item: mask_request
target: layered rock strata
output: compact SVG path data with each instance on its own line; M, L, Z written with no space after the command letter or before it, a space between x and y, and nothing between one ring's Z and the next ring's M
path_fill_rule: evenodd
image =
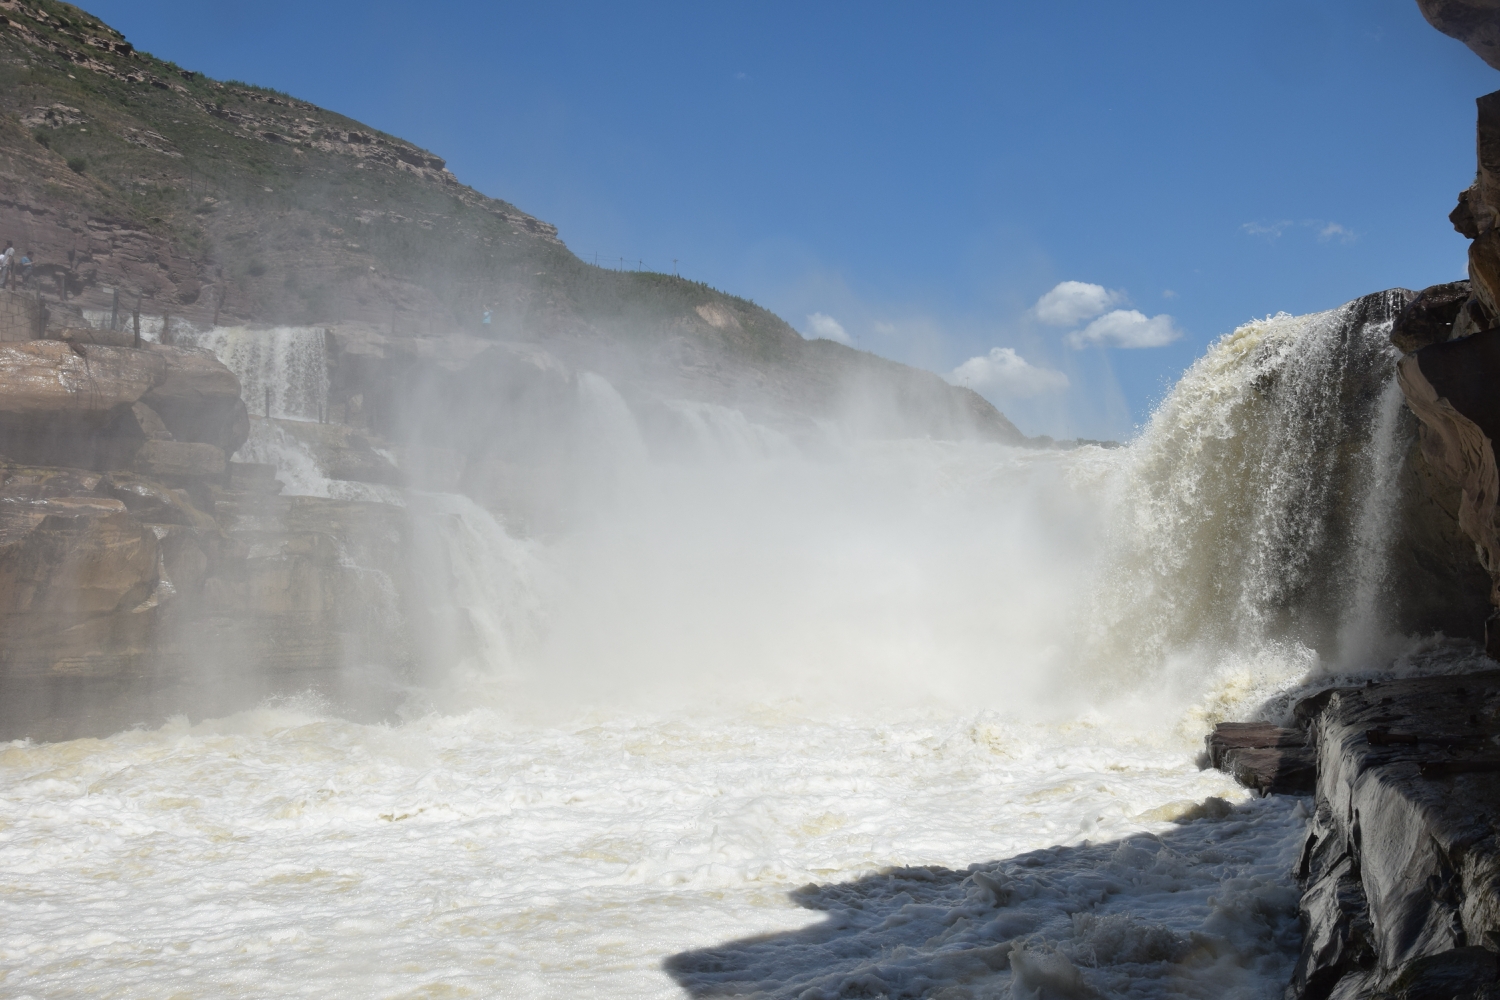
M1303 730L1279 727L1266 722L1222 723L1205 739L1210 766L1231 774L1242 784L1264 794L1298 794L1312 791L1315 781L1315 758Z
M227 460L246 440L249 422L237 378L207 350L151 344L134 348L48 339L0 342L0 740L101 734L178 712L223 713L272 694L316 690L357 712L383 712L415 661L409 635L426 613L392 583L408 577L410 526L401 508L315 497L282 497L273 467ZM345 434L337 450L368 476L374 452L354 447ZM18 297L0 292L0 307Z

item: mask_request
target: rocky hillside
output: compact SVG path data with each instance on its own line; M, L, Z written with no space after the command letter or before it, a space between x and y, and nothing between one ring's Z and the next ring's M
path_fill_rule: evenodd
M660 388L657 395L692 398L783 416L826 419L873 395L899 401L878 429L887 432L1019 440L1019 431L983 399L934 376L835 344L805 341L781 319L752 303L673 276L602 269L583 263L560 241L555 227L459 183L438 155L282 93L240 83L216 81L137 51L120 33L75 7L50 0L0 0L0 235L38 259L32 287L88 308L126 307L199 324L249 323L323 325L364 355L410 356L402 342L460 333L539 345L568 367ZM486 306L494 316L489 328L480 324Z

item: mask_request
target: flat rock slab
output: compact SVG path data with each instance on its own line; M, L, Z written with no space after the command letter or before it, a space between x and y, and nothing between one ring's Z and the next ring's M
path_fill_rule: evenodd
M1240 749L1303 748L1308 746L1307 734L1301 730L1278 727L1268 722L1249 722L1245 723L1220 723L1205 739L1210 765L1218 769L1226 770L1225 759L1229 751Z

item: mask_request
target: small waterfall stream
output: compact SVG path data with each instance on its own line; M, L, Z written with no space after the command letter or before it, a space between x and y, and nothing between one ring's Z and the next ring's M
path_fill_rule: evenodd
M182 335L181 341L211 350L240 379L243 397L251 414L281 419L316 421L328 419L328 375L325 333L322 328L298 327L251 328L245 327L217 327L204 332Z

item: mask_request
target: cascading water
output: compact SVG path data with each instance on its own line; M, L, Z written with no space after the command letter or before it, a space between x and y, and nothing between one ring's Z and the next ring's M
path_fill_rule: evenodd
M316 704L279 703L225 718L59 746L13 745L0 754L5 987L21 995L153 996L184 980L206 995L767 996L1279 996L1297 951L1293 867L1306 819L1295 799L1252 800L1227 777L1192 764L1205 719L1243 714L1320 663L1370 653L1357 642L1382 624L1393 482L1410 430L1393 395L1379 308L1253 322L1222 339L1189 372L1130 447L1055 452L929 441L829 444L813 459L731 409L672 403L711 461L657 461L624 396L598 374L578 377L578 438L589 499L570 532L522 543L469 498L407 494L421 555L411 572L436 609L421 626L433 665L399 726L357 725Z
M324 330L320 328L296 327L254 328L238 327L217 327L207 331L182 337L193 345L210 349L240 379L242 395L251 414L275 418L318 422L327 417L328 397L328 372Z
M799 454L797 447L787 436L775 430L750 421L742 412L714 404L688 400L673 400L668 405L689 426L700 457L733 461L792 458Z

